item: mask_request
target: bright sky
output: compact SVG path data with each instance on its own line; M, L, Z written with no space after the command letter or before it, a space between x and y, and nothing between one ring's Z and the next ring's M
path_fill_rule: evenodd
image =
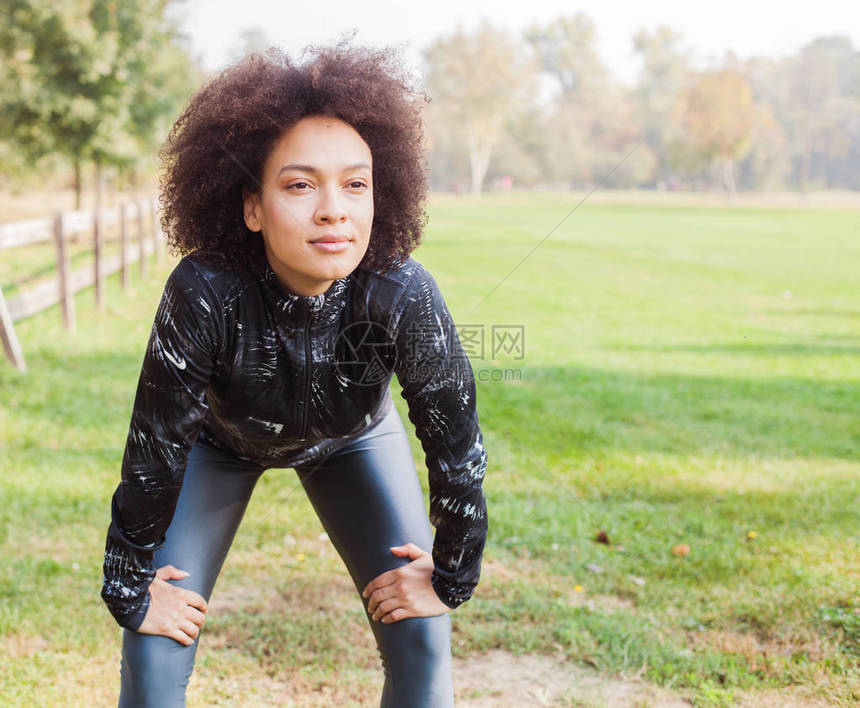
M703 65L720 60L728 49L743 57L755 55L780 56L794 52L815 37L830 34L848 35L860 51L860 2L825 0L795 3L752 0L723 0L706 3L683 0L650 0L646 2L607 0L588 4L571 0L431 0L427 2L384 0L347 1L327 0L297 4L274 0L186 0L176 10L192 43L192 50L210 70L221 68L231 61L231 53L239 48L242 30L261 28L269 39L295 57L305 44L334 42L344 33L357 28L356 43L375 45L404 43L406 58L417 68L421 49L438 36L454 31L458 24L468 31L485 17L497 26L517 31L535 21L544 24L561 15L582 12L595 21L600 55L619 79L632 84L639 68L632 47L632 37L639 28L653 29L662 24L679 32L696 60Z

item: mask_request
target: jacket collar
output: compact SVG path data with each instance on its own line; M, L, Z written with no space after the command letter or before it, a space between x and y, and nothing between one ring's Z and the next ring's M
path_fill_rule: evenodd
M285 290L271 267L267 262L261 282L266 299L275 311L279 322L284 325L294 328L303 328L309 324L313 328L328 326L337 321L346 303L346 296L351 274L335 280L325 292L311 296L296 295Z

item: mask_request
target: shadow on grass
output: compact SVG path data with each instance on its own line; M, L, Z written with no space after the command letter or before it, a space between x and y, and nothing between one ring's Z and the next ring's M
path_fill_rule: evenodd
M482 425L490 430L511 431L537 454L549 452L574 457L606 453L691 455L714 454L741 457L816 457L855 461L860 458L860 429L857 424L857 402L860 398L860 381L821 381L799 378L746 378L738 376L695 376L675 374L644 374L583 367L525 367L522 382L481 383L478 396Z

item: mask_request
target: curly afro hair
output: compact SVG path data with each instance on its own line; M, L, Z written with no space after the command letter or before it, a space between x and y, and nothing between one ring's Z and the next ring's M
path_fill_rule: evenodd
M172 252L180 256L194 251L228 269L244 268L259 274L265 266L265 253L260 234L248 230L243 218L242 191L259 192L264 163L281 134L308 115L333 116L351 125L369 146L373 157L374 217L368 250L359 266L384 271L401 264L419 244L426 221L427 173L421 109L427 95L412 89L395 50L347 46L343 41L332 47L306 46L301 58L310 53L310 60L298 65L277 48L249 56L223 71L195 94L173 126L159 154L165 170L161 177L161 222Z

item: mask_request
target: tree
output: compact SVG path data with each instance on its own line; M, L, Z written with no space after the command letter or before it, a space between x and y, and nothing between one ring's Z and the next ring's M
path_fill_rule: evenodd
M204 82L205 75L201 67L191 62L188 51L178 30L170 23L162 19L154 23L148 32L148 40L129 67L129 76L133 78L129 86L129 118L128 131L135 142L134 157L125 165L133 184L139 170L147 171L155 168L158 149L166 137L175 119L193 91Z
M749 83L736 71L729 68L701 74L696 82L684 92L681 101L681 119L687 142L693 153L706 163L717 167L724 186L731 198L735 200L737 189L734 173L736 161L742 158L750 151L756 118L756 108Z
M560 17L543 27L535 25L526 30L525 36L540 61L543 71L554 78L560 88L563 100L569 100L574 97L580 100L600 94L608 81L608 70L600 58L595 48L596 32L593 21L582 13L566 17Z
M533 26L526 31L526 38L545 74L553 80L558 88L556 100L546 110L547 145L552 158L548 176L571 187L580 188L602 182L609 186L627 186L651 180L655 162L653 152L646 146L637 147L641 140L641 130L628 90L612 80L595 47L596 36L593 21L581 14L568 17L560 17L543 27Z
M754 124L751 151L738 163L739 187L744 189L784 187L788 182L791 164L789 143L780 111L787 94L788 76L784 69L784 60L777 60L765 57L753 57L736 63L737 70L744 75L752 90L753 100L757 107Z
M123 0L71 0L58 6L45 0L7 0L7 21L0 23L0 52L5 70L0 77L0 133L2 139L33 161L55 152L66 156L75 168L77 203L80 207L81 168L87 161L95 165L97 176L106 164L127 168L140 160L142 150L151 150L159 116L176 110L175 100L188 94L181 89L162 92L160 83L173 76L173 86L192 77L186 56L171 45L175 35L164 18L168 0Z
M839 185L851 188L860 188L860 95L860 53L853 48L849 37L820 37L806 45L796 55L777 60L761 57L752 58L744 63L743 70L748 77L757 103L768 105L785 139L785 153L780 162L786 174L804 191L812 181L829 186ZM766 134L766 142L773 142L773 134ZM754 152L760 148L756 138Z
M672 146L680 140L681 127L677 119L676 102L687 86L692 74L690 52L681 46L681 36L669 28L661 25L652 33L642 30L638 31L633 39L634 50L641 56L642 66L634 94L637 105L637 115L642 124L646 141L654 151L658 162L657 172L661 181L667 181L673 172L669 153Z
M779 187L783 185L789 162L786 154L787 142L784 130L773 114L771 107L766 104L756 104L755 109L750 151L738 166L740 175L739 180L741 188L770 187Z
M857 138L857 116L860 109L860 60L847 37L823 37L812 42L802 49L799 55L789 61L789 76L788 101L785 107L799 182L802 190L807 189L816 159L823 165L821 171L827 182L827 163L844 160L852 150L852 137Z
M447 139L439 142L454 143L467 154L472 194L480 193L494 150L506 134L509 119L532 102L535 88L534 81L536 68L513 39L484 20L475 33L467 34L460 29L449 36L440 38L424 51L426 89L432 99L429 117L431 134L448 133Z

